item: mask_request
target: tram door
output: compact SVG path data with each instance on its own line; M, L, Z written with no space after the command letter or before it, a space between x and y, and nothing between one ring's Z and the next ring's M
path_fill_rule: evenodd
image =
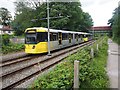
M70 33L69 34L69 43L71 43L71 39L72 37Z
M63 44L62 43L62 33L60 32L58 33L59 45Z

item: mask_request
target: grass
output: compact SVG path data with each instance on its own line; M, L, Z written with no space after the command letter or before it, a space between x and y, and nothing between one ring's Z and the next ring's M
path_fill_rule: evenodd
M89 85L90 88L108 88L109 86L109 81L106 70L107 58L108 54L107 56L107 52L108 46L106 42L107 42L105 39L105 41L99 51L100 52L95 52L97 53L95 57L90 65L89 69L90 68L93 74L94 72L94 75L89 79L91 80L86 81L86 82L81 84L81 88L86 88L87 86L87 89Z
M73 68L74 64L74 60L79 60L80 62L80 72L79 76L80 86L79 86L81 90L84 90L86 88L108 88L109 84L109 82L106 70L105 71L107 60L107 49L108 47L107 42L107 38L105 38L102 42L102 47L99 48L99 51L96 50L96 44L93 45L92 48L94 48L95 52L95 56L92 60L90 53L91 47L85 47L87 48L81 49L75 54L71 55L69 55L66 59L65 57L64 62L61 63L56 66L54 70L45 75L38 77L38 79L34 81L34 83L27 88L30 89L43 89L47 88L49 89L54 88L58 89L61 88L67 90L71 90L69 89L73 88L73 76L74 78L73 72L74 72ZM97 41L97 43L99 42L100 44L101 39Z

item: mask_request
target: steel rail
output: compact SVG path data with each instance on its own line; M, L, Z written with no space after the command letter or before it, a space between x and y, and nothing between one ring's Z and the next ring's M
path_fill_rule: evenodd
M42 60L42 61L29 65L24 67L20 69L15 70L8 73L2 75L2 79L4 77L8 77L6 76L10 75L14 73L15 74L17 72L19 72L26 68L33 67L31 66L38 65L38 63L43 63L52 59L56 58L59 59L57 57L61 56L60 57L65 54L71 51L73 51L80 47L85 47L86 45L90 45L94 42L91 41L89 42L87 42L80 45L74 47L74 49L72 46L72 49L68 49L63 52L59 54L59 53L53 56L51 56ZM57 64L55 63L59 63L62 59L59 60L55 62L50 65L47 66L40 70L36 71L37 72L30 74L32 75L27 76L22 79L11 84L10 85L3 88L2 87L3 90L10 89L24 82L34 76L37 75L42 71L42 72L46 70L47 69L48 69L53 66ZM64 56L63 58L65 58Z

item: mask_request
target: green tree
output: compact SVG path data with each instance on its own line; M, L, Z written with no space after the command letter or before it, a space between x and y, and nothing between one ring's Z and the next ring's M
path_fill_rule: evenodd
M112 28L112 30L113 34L112 32L113 40L116 41L119 45L120 43L120 6L118 6L114 11L112 18L108 20L108 25L109 23Z
M0 7L0 24L5 25L5 26L10 25L11 21L12 21L12 17L10 13L7 9L2 7L1 9Z
M50 28L59 29L75 31L86 31L84 32L88 31L88 30L92 25L93 24L91 16L87 13L83 12L82 8L81 10L81 6L80 2L51 2L49 3L50 13ZM18 29L17 23L19 23L20 28L15 31L20 32L17 30L22 30L23 33L24 31L27 27L47 27L47 6L45 2L40 4L35 4L35 2L32 3L34 3L34 7L32 6L30 6L32 2L30 0L29 4L23 3L25 2L19 3L21 2L16 3L16 17L13 23L13 25L17 27Z
M15 35L20 35L24 34L24 30L28 27L31 27L32 23L31 25L31 18L33 17L32 14L32 9L26 6L26 3L20 2L15 2L16 7L15 10L16 10L15 17L14 21L12 22L12 26L15 31Z
M81 24L81 30L84 32L89 32L89 30L91 27L92 25L93 27L93 21L90 15L88 14L90 13L83 12L83 22Z
M63 29L65 29L75 31L85 31L85 30L87 31L93 24L91 16L87 13L84 13L81 8L81 4L78 2L51 2L49 8L50 6L50 28ZM46 4L47 3L43 3L41 6L36 8L35 15L34 19L37 20L35 24L34 22L35 26L40 26L47 27L47 20L45 19L47 16L46 9L47 11Z

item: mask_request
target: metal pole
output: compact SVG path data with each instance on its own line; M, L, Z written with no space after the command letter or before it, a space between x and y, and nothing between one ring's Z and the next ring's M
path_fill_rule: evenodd
M49 23L49 0L47 0L47 17L48 29L48 56L51 56L50 51L50 36Z

